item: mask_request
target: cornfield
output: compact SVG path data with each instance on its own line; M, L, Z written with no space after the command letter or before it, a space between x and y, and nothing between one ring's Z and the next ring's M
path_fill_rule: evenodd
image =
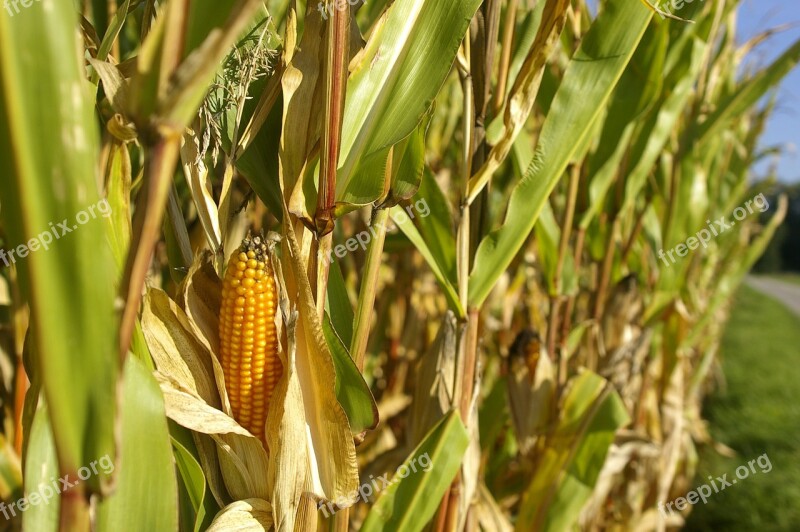
M0 384L3 422L0 437L0 529L39 531L361 530L418 531L678 530L689 510L664 513L657 506L692 489L700 446L711 443L700 408L718 373L720 338L736 289L785 216L786 200L766 204L766 183L751 186L748 171L761 156L758 140L775 105L773 89L800 60L800 41L760 69L747 62L749 51L770 34L737 45L737 0L690 2L667 16L645 0L604 0L590 10L585 0L326 0L316 4L283 0L25 0L6 2L0 21Z

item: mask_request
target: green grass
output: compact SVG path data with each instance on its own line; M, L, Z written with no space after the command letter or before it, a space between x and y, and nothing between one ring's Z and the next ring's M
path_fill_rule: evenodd
M779 531L800 530L800 375L800 319L775 301L745 286L739 292L722 344L723 364L727 385L716 392L707 400L703 415L709 422L712 437L737 451L736 458L724 458L708 448L701 451L699 471L695 486L705 483L708 475L720 476L727 472L728 480L735 477L736 468L767 452L773 470L763 474L757 464L754 473L712 496L705 505L698 503L689 517L686 530L697 531Z

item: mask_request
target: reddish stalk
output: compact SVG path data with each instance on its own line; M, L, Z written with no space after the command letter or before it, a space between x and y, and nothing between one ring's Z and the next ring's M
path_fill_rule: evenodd
M10 275L10 287L12 298L13 311L12 332L14 350L16 358L14 406L14 448L18 456L23 456L23 426L22 422L24 410L25 397L30 384L23 362L24 341L29 322L29 308L23 303L19 288L16 267L12 265L9 271Z
M347 59L349 55L349 31L350 15L349 8L340 9L338 3L334 6L333 15L327 33L327 51L325 61L325 76L326 88L325 109L321 147L319 190L314 221L317 238L316 253L317 257L316 278L316 294L317 310L321 318L324 312L324 303L328 284L330 263L319 255L326 256L331 247L335 218L334 212L338 164L341 140L341 131L344 107L347 76Z
M316 212L314 218L317 240L316 253L312 261L316 263L312 271L316 271L316 303L318 315L323 318L330 268L330 262L326 259L332 244L332 233L335 223L335 199L342 124L347 76L347 66L349 54L349 33L350 14L349 7L340 5L338 1L334 6L332 19L327 32L327 51L325 61L325 78L326 86L325 110L321 145L320 178ZM344 508L334 516L333 529L339 532L346 532L349 527L349 508Z

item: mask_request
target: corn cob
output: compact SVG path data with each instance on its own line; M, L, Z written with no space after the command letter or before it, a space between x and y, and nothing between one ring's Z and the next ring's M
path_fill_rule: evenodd
M228 394L234 419L242 426L265 442L265 423L271 395L282 373L282 364L277 353L277 335L274 321L277 301L277 291L266 244L262 236L248 237L243 240L241 247L230 258L223 283L221 313L219 322L221 359Z

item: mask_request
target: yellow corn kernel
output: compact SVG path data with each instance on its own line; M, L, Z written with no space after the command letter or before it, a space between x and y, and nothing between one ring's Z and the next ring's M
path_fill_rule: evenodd
M277 304L277 291L265 241L262 236L247 237L230 258L223 282L222 300L219 324L221 359L228 394L234 418L242 426L265 443L265 423L271 395L282 373L282 364L277 353L277 335L274 321Z

